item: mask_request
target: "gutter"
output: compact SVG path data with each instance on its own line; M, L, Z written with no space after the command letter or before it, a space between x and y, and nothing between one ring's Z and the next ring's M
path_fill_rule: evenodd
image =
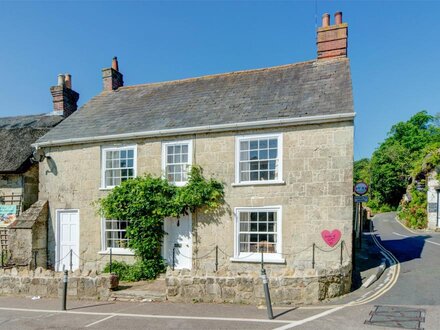
M92 142L106 142L118 140L125 140L152 137L181 135L198 133L219 132L233 131L240 129L253 129L277 127L317 124L337 122L354 119L355 113L349 113L326 115L315 116L296 118L287 118L237 123L199 126L194 127L147 131L125 133L100 136L55 140L31 144L36 149L53 146L61 146L87 143Z

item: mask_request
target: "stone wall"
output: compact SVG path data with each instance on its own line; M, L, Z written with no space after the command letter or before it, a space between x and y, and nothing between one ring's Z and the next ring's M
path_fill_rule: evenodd
M28 265L33 268L36 268L37 266L46 268L47 264L47 230L48 202L41 200L32 205L29 209L24 212L18 217L16 221L9 226L9 243L10 259L7 263L23 266Z
M40 267L34 271L30 271L24 268L20 270L16 268L8 269L0 269L0 295L27 296L36 296L56 298L62 296L63 284L63 273L46 270ZM100 275L95 271L82 272L76 271L69 274L68 281L68 290L67 292L68 298L85 299L95 299L104 300L109 298L113 289L118 288L118 277L115 275Z
M216 302L239 303L260 305L265 303L263 285L259 273L243 273L238 276L233 274L226 275L206 274L192 274L187 271L168 271L166 279L167 289L167 299L176 302ZM286 274L268 273L270 292L272 303L278 305L291 305L310 304L349 293L351 285L351 265L346 265L338 269L328 270L320 270L310 269L303 271L297 271L292 274Z

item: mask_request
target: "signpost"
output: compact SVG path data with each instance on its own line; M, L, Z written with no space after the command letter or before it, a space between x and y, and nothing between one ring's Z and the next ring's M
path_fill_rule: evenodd
M359 248L363 247L362 246L362 229L363 225L362 216L362 203L364 202L368 202L368 196L364 196L368 191L368 185L364 182L360 182L356 183L353 190L357 195L354 196L354 201L357 205L356 206L356 213L354 229L355 233L355 237L357 237L359 241ZM353 245L354 247L354 243L353 241Z

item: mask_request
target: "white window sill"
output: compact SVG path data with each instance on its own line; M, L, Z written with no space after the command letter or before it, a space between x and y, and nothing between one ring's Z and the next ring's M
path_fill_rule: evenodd
M115 187L110 187L106 188L104 187L100 187L99 190L102 191L109 191L113 189Z
M135 255L132 250L126 249L121 249L113 248L112 251L112 255L120 255L133 256ZM109 250L99 251L98 254L103 255L110 255L110 250L108 249Z
M286 184L285 181L281 180L275 180L269 181L254 181L244 182L234 183L231 185L232 187L245 186L264 185L284 185Z
M241 257L234 257L230 258L230 261L234 262L255 263L261 263L261 255L259 256L252 256L240 258ZM264 256L263 261L265 262L263 263L281 264L285 264L286 262L284 258L272 256Z

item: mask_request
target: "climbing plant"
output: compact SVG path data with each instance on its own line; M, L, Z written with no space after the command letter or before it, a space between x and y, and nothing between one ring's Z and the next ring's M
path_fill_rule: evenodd
M160 177L148 175L127 180L116 187L105 197L100 199L98 203L101 214L108 219L128 220L126 235L128 239L128 247L134 250L137 260L130 272L136 276L129 276L130 280L150 279L154 278L165 269L165 263L161 256L161 247L165 233L163 229L163 220L168 217L179 217L186 214L199 211L210 212L217 210L224 202L224 187L222 183L214 179L206 179L200 166L191 166L188 182L185 186L179 187L172 184Z

